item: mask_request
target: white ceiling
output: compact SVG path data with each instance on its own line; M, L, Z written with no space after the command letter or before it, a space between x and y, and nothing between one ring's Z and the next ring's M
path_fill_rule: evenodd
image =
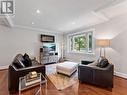
M124 0L15 0L15 15L16 16L12 17L12 20L14 27L26 28L31 29L42 31L46 31L63 33L67 33L71 31L83 28L100 23L107 21L115 15L112 15L112 11L110 11L110 9L115 10L113 9L115 5L116 7L114 8L118 8L116 5L121 4L122 1L126 1ZM37 13L37 9L39 12L41 13ZM124 6L122 5L126 6L126 4L121 5ZM115 17L117 14L116 12Z

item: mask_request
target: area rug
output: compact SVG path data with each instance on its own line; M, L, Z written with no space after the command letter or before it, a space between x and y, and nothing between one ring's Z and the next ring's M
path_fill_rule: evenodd
M47 65L46 68L46 73L48 77L50 80L58 90L62 90L67 88L73 85L74 84L78 83L78 73L76 72L70 77L60 74L57 74L56 69L56 65L58 64L55 64L51 65Z

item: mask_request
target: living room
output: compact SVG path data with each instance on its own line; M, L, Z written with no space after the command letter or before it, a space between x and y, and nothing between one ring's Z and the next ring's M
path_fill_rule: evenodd
M4 0L7 2L1 1L0 26L0 76L0 95L35 95L33 94L40 95L122 95L126 95L127 81L127 70L126 66L127 56L126 52L127 44L126 46L127 36L126 28L127 22L127 0L78 0L80 1L72 0L69 1L65 0L52 0L54 1L46 0L47 1L41 0L38 1L22 0L15 1L11 0ZM30 75L35 76L41 80L37 83L40 85L33 85L34 83L30 81L30 86L28 83L28 87L23 85L23 80ZM9 8L11 9L4 11L5 3L15 5L11 7L13 8L7 7L5 9ZM102 60L104 67L99 66L100 61L98 60ZM22 64L25 59L25 64L30 63L26 67ZM36 66L31 66L37 64L39 64ZM16 63L22 63L20 65ZM12 9L12 13L10 12ZM44 80L44 84L42 83Z

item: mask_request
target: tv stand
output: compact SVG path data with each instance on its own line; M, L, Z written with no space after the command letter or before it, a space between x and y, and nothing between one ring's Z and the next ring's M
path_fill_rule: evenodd
M40 63L46 65L44 64L57 63L58 61L58 53L54 51L50 52L42 50L44 49L42 48L40 48Z

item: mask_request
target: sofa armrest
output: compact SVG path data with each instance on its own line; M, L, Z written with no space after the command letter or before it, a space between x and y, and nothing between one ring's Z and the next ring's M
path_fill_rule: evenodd
M82 60L81 63L82 64L87 65L94 62L95 61L86 61Z
M93 69L99 71L107 71L105 72L114 70L114 65L110 64L106 67L105 68L101 68L96 66L92 66Z
M91 83L93 80L93 75L92 77L93 73L92 68L87 66L88 65L79 65L78 68L78 77L80 82L84 82Z
M97 85L105 86L109 87L113 87L113 78L114 66L112 65L107 66L106 68L102 68L96 69L98 68L93 68L93 78L94 82L93 83Z
M40 66L35 66L24 68L19 69L17 72L19 75L24 76L30 72L35 71L38 73L41 72L45 77L45 66L43 65L38 65Z
M42 67L45 65L34 65L36 66L32 66L24 68L16 69L16 71L20 71L32 69Z

